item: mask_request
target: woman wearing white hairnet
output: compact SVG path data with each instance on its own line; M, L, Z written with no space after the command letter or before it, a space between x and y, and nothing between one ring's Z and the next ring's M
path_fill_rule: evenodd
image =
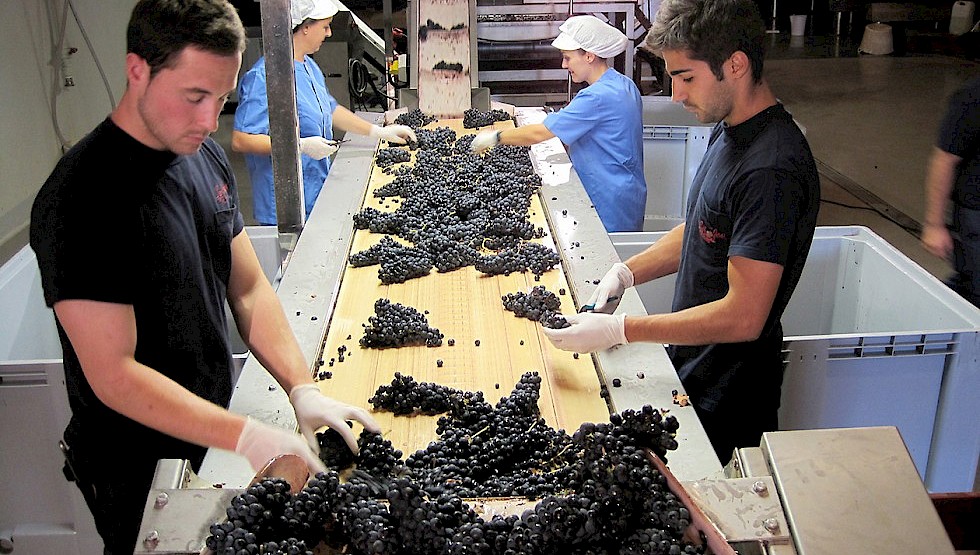
M338 9L333 0L292 0L290 6L295 80L306 215L309 216L330 168L329 156L338 149L331 130L334 126L345 131L374 137L400 144L417 138L411 128L401 125L381 127L369 123L338 104L327 90L323 73L311 57L331 33L330 24ZM276 225L276 211L271 154L265 60L264 56L245 74L239 87L239 104L235 116L235 128L232 134L232 150L245 154L254 196L254 217L262 225Z
M475 152L482 152L498 144L531 145L557 136L566 146L573 165L608 232L642 231L646 197L646 185L643 170L642 127L642 110L640 93L633 81L607 65L606 60L623 52L629 42L626 36L615 28L593 16L572 16L560 26L561 33L551 44L562 51L562 67L568 70L573 81L589 83L564 109L546 116L543 123L498 131L482 131L473 140L472 147Z

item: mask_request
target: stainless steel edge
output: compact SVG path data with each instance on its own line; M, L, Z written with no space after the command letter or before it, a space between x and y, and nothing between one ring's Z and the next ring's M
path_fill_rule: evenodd
M596 354L600 378L609 390L611 408L618 412L628 409L637 409L647 404L666 410L679 420L678 450L666 454L672 471L681 481L697 480L708 477L722 478L722 467L692 406L682 407L673 404L673 390L684 391L663 345L644 343L618 347ZM559 139L555 138L531 147L532 161L543 181L540 195L553 236L554 242L562 256L568 281L577 306L585 303L595 286L594 281L600 279L612 264L620 261L615 249L574 169ZM647 315L646 310L634 289L628 289L617 312L635 316ZM517 108L515 114L518 125L542 122L545 115L541 108ZM614 379L620 379L621 387L613 387Z

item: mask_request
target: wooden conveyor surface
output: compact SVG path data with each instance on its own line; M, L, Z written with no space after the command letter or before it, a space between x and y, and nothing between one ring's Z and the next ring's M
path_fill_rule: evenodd
M493 403L509 394L524 372L537 371L542 377L540 412L549 425L572 432L583 422L608 422L608 408L600 393L600 384L592 356L585 354L578 356L554 348L539 331L539 325L503 309L501 295L528 291L533 285L543 285L560 297L564 314L576 311L562 266L543 274L538 282L530 272L505 276L486 276L471 266L443 274L433 270L429 275L399 284L383 285L377 277L378 265L356 268L346 265L337 297L320 358L323 362L318 371L332 371L332 378L318 382L325 394L351 404L371 408L367 401L381 385L389 385L396 372L413 376L418 382L433 382L458 389L483 392L487 401ZM379 298L386 298L427 312L426 319L446 336L441 347L418 346L382 349L361 348L358 342ZM374 413L386 438L407 455L435 440L436 417L395 417L389 412ZM375 190L395 178L373 165L363 206L391 212L398 204L372 195ZM351 253L365 250L384 236L357 229L351 242ZM533 196L530 210L532 224L549 230L538 195ZM459 135L475 132L463 128L461 119L435 121L426 127L450 127ZM344 361L328 365L331 358L339 361L338 348L346 346ZM540 241L553 248L550 232ZM512 122L500 122L497 127L513 126ZM447 345L451 337L456 345Z

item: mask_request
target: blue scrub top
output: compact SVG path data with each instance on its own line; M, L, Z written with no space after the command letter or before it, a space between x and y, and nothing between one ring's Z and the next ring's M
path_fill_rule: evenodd
M608 232L642 231L646 201L646 186L643 168L642 121L642 103L639 91L634 83L610 67L596 82L582 89L566 107L545 117L543 124L566 145L573 166Z
M327 90L323 73L311 57L306 56L303 62L294 61L299 137L321 136L332 140L332 114L338 104ZM235 130L252 134L269 134L269 123L265 60L263 56L243 77L238 90L239 104L235 114ZM264 225L276 225L276 209L271 156L246 154L245 159L252 183L255 220ZM330 159L317 160L301 154L306 214L308 218L330 168Z

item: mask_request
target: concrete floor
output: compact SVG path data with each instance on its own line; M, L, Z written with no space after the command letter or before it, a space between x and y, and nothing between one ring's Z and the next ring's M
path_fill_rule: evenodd
M788 37L774 38L770 59L766 64L766 76L778 96L807 131L807 137L821 170L823 202L818 225L865 225L936 276L945 277L950 270L947 263L930 255L921 248L916 234L922 220L924 201L924 180L927 162L945 106L945 100L958 86L977 73L978 63L964 59L938 55L858 56L854 42L825 37L804 37L804 46L790 47Z
M858 40L845 37L821 36L791 37L784 33L772 35L765 75L779 98L804 128L821 172L823 199L818 225L866 225L928 271L943 279L949 272L949 264L926 253L919 244L917 233L922 217L926 163L948 95L979 70L977 62L951 56L914 54L875 56L857 54ZM229 149L234 116L224 115L215 137L230 155L240 186L241 201L247 224L251 224L251 189L242 157Z

